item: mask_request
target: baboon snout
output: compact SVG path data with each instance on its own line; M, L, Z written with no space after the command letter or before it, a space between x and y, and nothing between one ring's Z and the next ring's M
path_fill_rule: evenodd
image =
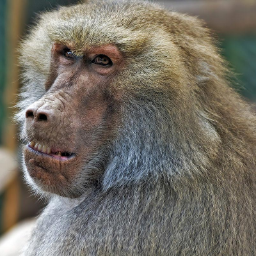
M26 121L26 123L30 123L44 125L44 126L51 125L58 117L58 113L56 113L56 109L48 103L46 102L36 102L28 107L25 113Z

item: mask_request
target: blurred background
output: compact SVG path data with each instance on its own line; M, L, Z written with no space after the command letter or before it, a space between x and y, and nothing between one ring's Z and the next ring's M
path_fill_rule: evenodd
M38 215L45 203L34 197L22 180L20 153L17 133L18 129L12 119L15 111L14 106L17 100L17 95L20 88L19 70L17 62L17 50L20 40L25 36L28 31L30 26L36 21L37 16L40 12L50 10L59 6L74 4L79 0L42 0L38 1L32 0L0 0L0 236L7 232L17 223L23 220ZM256 102L256 0L186 0L160 1L154 0L158 3L168 9L186 13L204 19L206 23L214 32L221 48L221 52L224 57L229 63L230 67L236 75L236 79L234 85L239 92L249 101ZM0 246L0 255L5 256L1 252L1 243Z

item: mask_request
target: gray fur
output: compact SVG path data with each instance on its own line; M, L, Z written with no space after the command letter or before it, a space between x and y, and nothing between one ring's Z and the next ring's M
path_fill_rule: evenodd
M58 37L77 40L79 36L83 45L115 43L124 54L126 59L126 69L116 76L110 87L125 91L121 101L121 118L120 125L116 127L116 138L105 143L82 169L76 180L78 189L81 193L80 198L68 198L41 191L40 186L34 182L24 170L35 190L50 198L49 204L39 218L35 229L23 256L112 255L189 255L204 256L230 255L244 256L255 255L256 247L256 216L255 129L255 118L249 107L228 85L225 66L212 43L209 33L198 20L181 14L167 12L151 4L134 1L123 2L119 1L95 1L97 3L61 9L62 15L57 12L45 14L21 48L21 61L25 69L24 80L26 84L22 94L17 119L23 124L26 108L46 95L43 88L49 74L50 52L51 45ZM97 172L97 185L87 182L89 175ZM21 137L24 142L28 142L26 129L22 128ZM42 53L42 49L46 52L41 64L36 54Z

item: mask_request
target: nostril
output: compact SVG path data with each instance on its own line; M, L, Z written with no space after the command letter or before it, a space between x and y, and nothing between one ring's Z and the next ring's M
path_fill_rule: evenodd
M27 110L26 113L26 118L34 118L34 114L32 110Z
M29 119L30 119L36 122L44 121L45 122L49 121L49 119L47 111L45 111L37 109L31 109L33 108L26 110L26 118Z
M46 114L42 113L38 113L37 117L37 121L47 121L47 119L48 119Z

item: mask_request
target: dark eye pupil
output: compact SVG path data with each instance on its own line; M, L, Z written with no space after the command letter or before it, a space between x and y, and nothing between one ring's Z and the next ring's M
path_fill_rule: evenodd
M73 57L74 54L70 51L68 52L66 52L65 56L68 57Z
M70 59L75 57L75 55L69 48L65 48L63 52L63 54L65 57Z
M93 61L94 64L96 64L104 66L111 66L112 64L112 62L109 57L108 57L104 55L100 55L96 57L95 58Z

